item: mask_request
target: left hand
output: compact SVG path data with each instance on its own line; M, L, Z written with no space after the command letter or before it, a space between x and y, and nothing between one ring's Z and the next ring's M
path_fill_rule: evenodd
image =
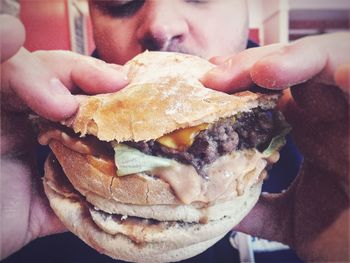
M247 89L254 83L265 88L279 90L291 87L291 92L282 105L282 109L293 128L292 135L305 158L299 175L287 191L280 194L263 194L254 208L242 222L237 226L236 230L271 240L280 241L293 247L302 259L310 261L349 261L349 222L350 217L349 168L349 131L350 51L350 33L336 33L334 34L306 37L288 45L279 44L246 50L227 59L205 75L202 80L205 86L227 92L234 92Z
M18 19L10 16L0 15L0 35L5 37L0 38L1 78L0 96L1 100L0 166L0 223L0 260L10 255L34 239L39 237L64 231L66 229L53 212L44 193L42 183L37 165L37 145L32 126L27 115L32 111L47 119L57 121L65 119L75 113L78 107L79 95L70 94L81 92L88 94L106 93L116 91L124 87L129 82L120 65L108 64L100 60L66 51L39 51L32 53L22 47L25 37L24 27Z

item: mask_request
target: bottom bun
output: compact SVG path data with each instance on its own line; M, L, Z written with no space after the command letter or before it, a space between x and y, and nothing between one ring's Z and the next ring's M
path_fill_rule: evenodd
M170 262L177 261L192 257L202 252L211 246L219 240L250 211L256 202L260 193L261 187L261 183L253 187L242 196L239 197L240 201L234 200L237 204L236 209L228 216L226 215L222 218L218 220L212 220L205 224L197 223L185 223L180 221L158 222L161 225L167 225L167 228L162 228L154 227L154 223L133 227L142 230L137 232L144 232L148 234L142 237L141 242L139 237L135 237L135 230L130 236L128 230L131 223L136 224L144 220L139 218L133 218L125 226L122 220L130 220L127 218L120 220L121 216L118 216L119 220L115 220L116 215L109 214L94 208L72 187L55 159L50 156L45 163L45 170L44 187L52 208L56 214L69 230L78 236L89 245L101 253L111 256L112 258L136 262Z

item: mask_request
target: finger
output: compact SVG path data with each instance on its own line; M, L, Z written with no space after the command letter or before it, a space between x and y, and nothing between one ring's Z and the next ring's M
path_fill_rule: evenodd
M35 52L35 55L45 62L49 68L53 71L66 87L73 92L83 91L88 94L106 93L118 91L119 90L128 84L128 79L123 67L119 65L106 63L104 61L90 57L81 55L75 53L64 51L41 51L39 52Z
M343 92L340 89L333 85L328 85L324 84L314 81L307 81L307 82L293 86L291 89L292 96L296 104L304 113L304 118L306 118L314 123L318 121L327 122L346 120L348 113L348 104ZM301 118L301 114L295 114L300 123Z
M113 64L108 64L104 62L100 63L94 63L96 61L91 61L92 63L87 63L87 61L79 60L76 66L72 71L72 79L76 86L80 87L83 91L89 94L94 94L103 93L114 92L119 90L128 84L128 80L122 66L117 65Z
M42 64L40 60L24 49L22 48L17 54L2 65L2 89L5 88L3 85L8 84L8 88L12 89L30 108L38 114L48 119L56 121L64 119L74 114L78 107L78 103L74 97L55 75Z
M291 213L291 203L289 195L285 194L268 194L264 193L260 196L259 200L255 206L243 220L236 226L235 226L234 230L246 233L250 235L270 240L278 241L283 243L288 244L288 233L290 233L290 219L292 218Z
M218 65L224 63L227 58L222 56L216 56L211 58L210 57L209 62L211 62L213 64Z
M41 182L36 185L35 193L32 197L31 208L31 212L29 220L30 231L30 235L27 234L28 242L36 238L59 233L66 232L67 229L55 214L51 208L47 198L42 187L42 180Z
M238 54L227 59L222 63L207 73L201 80L205 86L218 90L225 92L233 92L243 90L252 85L253 83L250 74L250 70L253 65L257 61L261 58L277 50L281 47L281 44L276 44L258 48L254 48L246 50Z
M313 39L307 39L285 47L278 52L269 55L261 59L252 67L251 76L254 82L260 86L273 89L278 89L304 82L321 72L321 70L325 67L327 60L326 52L320 49L315 48Z
M317 77L318 80L324 83L334 84L333 76L336 67L345 62L350 60L350 54L348 48L348 44L350 40L350 34L346 33L338 33L304 38L289 45L276 52L269 54L255 63L251 71L251 76L254 82L260 86L272 89L278 89L302 83L310 79Z
M17 53L19 49L23 46L25 38L25 30L21 22L16 18L12 16L6 15L0 15L0 46L1 52L0 56L1 60L1 63L5 61Z
M335 72L334 77L336 84L345 92L349 95L350 87L350 63L346 64L344 64L338 67Z
M347 161L349 148L348 135L348 121L349 115L348 104L342 91L336 87L308 81L307 83L300 84L292 87L292 93L295 100L290 100L285 104L284 113L288 121L292 126L292 136L302 154L305 159L311 160L319 166L331 171L335 174L342 174L343 171L347 171L348 162Z

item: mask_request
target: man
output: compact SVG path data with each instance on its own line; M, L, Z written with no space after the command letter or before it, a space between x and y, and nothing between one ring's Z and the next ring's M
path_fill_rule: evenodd
M293 125L295 141L306 158L299 176L288 191L281 194L263 195L256 206L236 229L266 239L280 241L293 247L303 259L321 261L349 261L349 188L349 132L348 128L349 114L349 92L350 54L349 49L350 35L346 33L309 37L288 45L275 45L243 51L247 38L247 7L244 0L144 0L106 1L90 0L90 7L98 55L103 61L66 52L40 52L30 53L20 47L23 42L23 31L12 29L20 27L19 23L8 18L2 31L9 29L9 37L0 41L7 42L9 53L4 48L2 56L5 62L2 66L2 130L1 207L2 227L1 258L6 257L32 240L42 236L65 230L48 207L34 169L28 154L32 149L22 113L27 111L26 105L45 118L56 120L65 119L76 111L79 99L70 93L84 92L89 94L116 91L128 83L121 65L138 53L147 50L177 51L196 54L208 59L217 56L211 60L218 65L201 80L206 86L227 92L233 92L246 89L254 83L270 89L281 89L288 86L293 86L292 92L294 99L288 99L284 111Z

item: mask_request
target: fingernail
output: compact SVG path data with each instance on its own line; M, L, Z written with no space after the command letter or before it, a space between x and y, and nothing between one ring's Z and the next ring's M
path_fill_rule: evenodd
M128 73L125 67L122 66L117 64L109 63L107 65L114 70L115 70L123 74L123 78L126 82L127 81L129 80L127 74Z
M210 71L213 74L222 74L233 68L233 60L231 59L226 59L225 61L219 64Z
M199 80L206 86L209 87L213 87L213 83L216 83L216 81L221 74L222 74L222 70L218 67L215 67L209 71L202 76Z
M202 79L205 78L203 79L212 78L216 78L218 76L222 75L227 70L226 65L225 67L222 63L221 65L215 67L205 74L202 78Z
M117 82L120 82L120 80L128 81L127 73L124 67L121 66L116 64L103 63L99 63L98 65L98 69L100 70L102 74L104 74L108 75L109 80L111 77L116 79Z
M225 72L226 69L227 68L222 65L218 65L220 66L217 66L210 71L209 72L210 74L215 75L221 74Z
M120 65L112 63L107 63L106 65L112 68L113 69L120 71L123 71L124 69L124 67Z
M42 113L43 116L55 121L60 120L67 118L76 112L78 105L78 103L74 96L69 91L58 78L52 78L49 82L50 87L49 91L49 95L51 95L51 97L47 102L48 107Z
M212 57L209 61L213 64L217 65L217 66L224 63L226 59L224 56L214 56L216 57Z

